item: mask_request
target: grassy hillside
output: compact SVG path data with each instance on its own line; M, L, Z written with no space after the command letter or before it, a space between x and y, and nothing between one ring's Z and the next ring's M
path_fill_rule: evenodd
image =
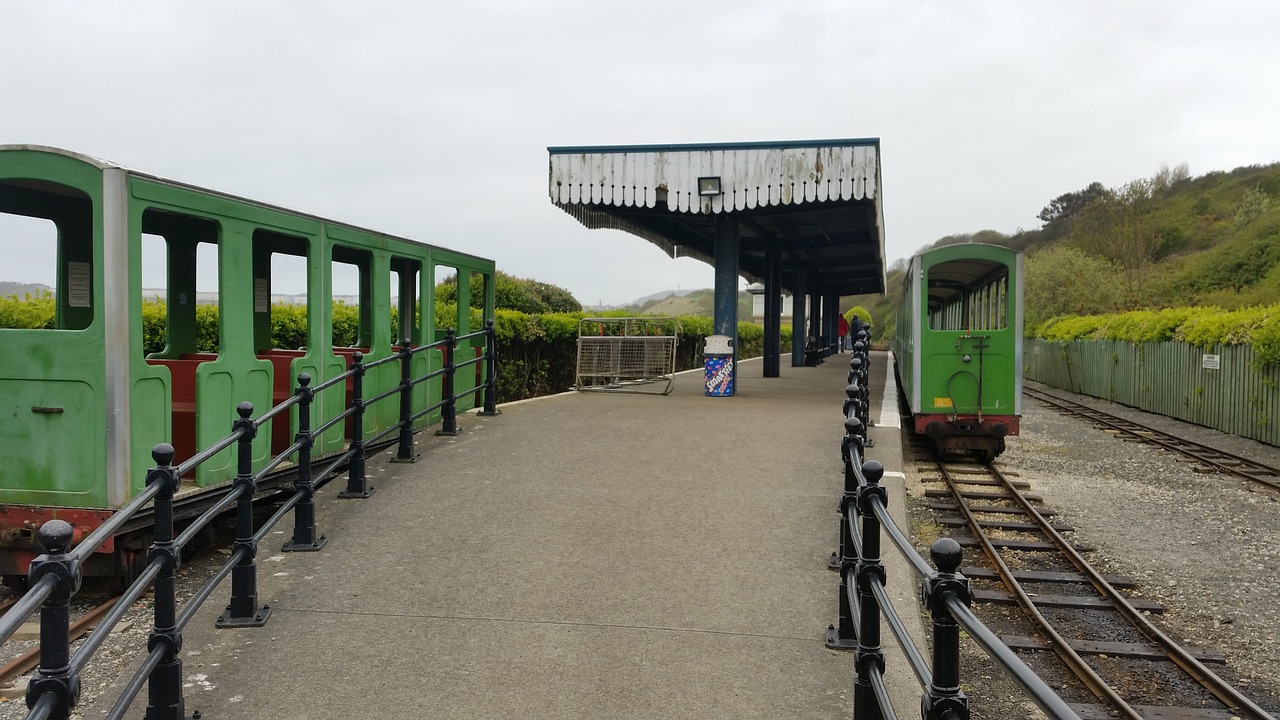
M691 316L714 317L714 289L699 289L678 297L673 293L669 296L651 299L639 305L629 308L638 313L666 316ZM739 293L738 302L738 315L740 320L750 321L752 309L751 295L744 291Z
M1176 307L1215 306L1230 310L1280 301L1280 163L1245 167L1191 178L1184 168L1162 169L1151 177L1138 179L1112 189L1097 184L1053 198L1040 212L1043 228L1007 235L990 230L944 237L930 246L967 242L988 242L1007 246L1026 253L1026 320L1029 329L1054 317ZM888 272L887 295L842 298L841 309L860 303L872 313L878 339L885 337L892 326L905 263L899 263Z

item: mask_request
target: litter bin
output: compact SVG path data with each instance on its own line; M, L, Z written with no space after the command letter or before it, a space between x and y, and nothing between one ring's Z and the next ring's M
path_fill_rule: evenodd
M704 355L705 395L712 397L723 397L735 395L735 376L733 340L729 335L713 335L705 338Z

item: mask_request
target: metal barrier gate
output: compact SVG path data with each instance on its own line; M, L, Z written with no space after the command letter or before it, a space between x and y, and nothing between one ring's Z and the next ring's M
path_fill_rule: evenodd
M674 317L642 317L638 318L583 318L579 326L577 367L575 387L579 390L589 390L669 394L673 388L678 324ZM644 389L665 381L664 389Z

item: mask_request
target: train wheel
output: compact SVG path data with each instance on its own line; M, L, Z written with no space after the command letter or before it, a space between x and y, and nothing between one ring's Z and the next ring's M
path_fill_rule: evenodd
M108 578L108 589L115 594L122 594L147 567L147 549L118 548L116 552L116 574Z
M996 450L992 449L977 449L970 451L973 458L978 462L986 464L990 464L994 461L997 454Z

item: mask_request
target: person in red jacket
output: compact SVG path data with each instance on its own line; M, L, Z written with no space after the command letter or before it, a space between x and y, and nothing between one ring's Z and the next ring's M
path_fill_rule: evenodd
M849 325L847 320L843 314L838 316L838 325L837 329L839 338L839 352L843 353L846 346L846 338L849 332Z

